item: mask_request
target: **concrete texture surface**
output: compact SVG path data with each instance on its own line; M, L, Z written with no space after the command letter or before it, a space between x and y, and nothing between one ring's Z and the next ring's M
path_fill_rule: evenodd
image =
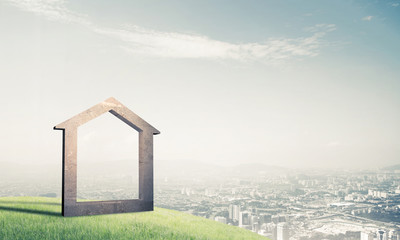
M153 135L161 133L114 98L110 98L55 126L54 129L63 131L63 146L62 159L63 163L62 190L62 216L78 216L132 212L149 211L153 211ZM139 199L125 200L102 201L84 202L77 202L77 131L78 127L107 112L109 112L134 129L139 132Z

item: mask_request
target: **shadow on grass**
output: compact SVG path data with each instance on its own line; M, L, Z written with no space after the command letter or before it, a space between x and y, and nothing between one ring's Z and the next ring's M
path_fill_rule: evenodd
M38 202L22 201L4 201L0 200L0 205L3 204L25 204L42 205L50 205L61 206L61 203L47 202Z
M52 216L61 216L61 212L56 212L41 210L27 209L23 208L11 207L0 206L0 211L4 210L5 211L21 212L22 213L38 214Z

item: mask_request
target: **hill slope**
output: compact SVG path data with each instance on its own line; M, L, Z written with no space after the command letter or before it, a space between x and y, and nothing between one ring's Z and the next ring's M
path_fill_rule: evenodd
M124 239L237 239L267 239L250 231L227 225L181 212L159 208L152 212L130 213L109 215L76 217L65 218L61 216L61 210L60 199L39 197L4 197L0 199L0 239L67 239L71 240L76 239L113 239L117 240Z

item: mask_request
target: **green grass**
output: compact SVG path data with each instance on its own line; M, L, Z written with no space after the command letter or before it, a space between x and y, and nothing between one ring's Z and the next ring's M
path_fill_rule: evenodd
M65 218L61 216L61 208L60 199L39 197L5 197L0 199L0 240L17 240L21 239L38 240L50 239L87 240L113 239L117 240L130 239L233 239L267 239L249 231L210 220L184 213L167 209L157 208L152 212L131 213L95 216L73 217Z

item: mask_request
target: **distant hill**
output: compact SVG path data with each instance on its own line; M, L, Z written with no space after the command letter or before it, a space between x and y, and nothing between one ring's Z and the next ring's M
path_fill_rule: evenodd
M198 177L203 178L209 176L218 176L222 177L233 176L246 176L253 177L259 175L280 175L290 170L282 167L273 166L260 163L249 163L231 166L225 166L195 161L165 161L156 159L154 163L154 174L156 179L187 177L193 178ZM47 182L61 179L61 159L53 163L28 163L0 162L0 180L26 180L30 182L35 181L39 181L45 179ZM82 176L93 177L104 175L137 175L138 171L138 164L137 160L131 160L127 159L108 161L96 161L80 163L78 158L78 177L80 173Z
M61 210L60 199L40 197L5 197L0 199L0 239L30 239L28 240L65 239L71 240L80 239L94 239L98 240L107 239L119 239L117 240L132 239L148 240L155 239L191 239L195 240L200 239L244 239L248 240L257 239L268 239L247 230L184 213L167 209L157 208L152 212L131 213L107 215L96 216L74 217L65 218L61 216Z
M284 172L287 172L288 169L286 168L275 166L268 165L260 163L250 163L246 164L241 164L230 168L231 170L232 171L237 173L238 174L251 176L265 174L271 175L280 174Z
M400 164L395 164L397 165L393 165L382 168L382 170L392 171L399 170L400 170Z

